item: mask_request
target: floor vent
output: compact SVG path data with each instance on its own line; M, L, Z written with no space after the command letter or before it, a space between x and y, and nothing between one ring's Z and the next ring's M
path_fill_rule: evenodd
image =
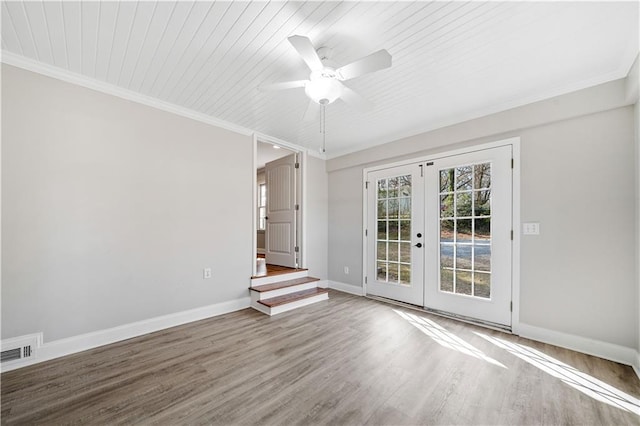
M15 362L33 357L37 348L39 347L42 340L42 334L33 334L31 335L23 336L2 341L2 349L0 352L0 364Z

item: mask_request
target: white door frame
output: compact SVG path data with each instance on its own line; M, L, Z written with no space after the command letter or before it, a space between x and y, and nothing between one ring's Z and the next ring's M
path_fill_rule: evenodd
M257 223L256 219L258 190L256 175L257 159L257 147L258 142L272 143L287 149L298 155L300 166L300 190L299 199L300 209L298 212L298 244L300 252L299 261L299 268L306 268L307 263L306 250L306 205L307 175L307 151L293 144L265 135L255 132L252 136L253 153L252 166L252 177L252 229L251 268L251 276L255 276L257 272L257 266L256 262L257 254Z
M425 155L396 162L368 167L363 169L362 180L363 211L362 216L363 234L362 249L362 275L361 280L363 289L362 293L366 295L367 267L368 258L367 247L367 239L365 235L367 228L368 212L367 191L365 185L368 173L374 171L388 168L433 160L507 145L511 145L513 154L512 193L512 216L513 230L512 255L512 295L513 305L511 327L513 334L519 334L520 298L520 246L521 242L520 177L520 137L514 137L493 142L470 146L448 151L442 151L429 155Z

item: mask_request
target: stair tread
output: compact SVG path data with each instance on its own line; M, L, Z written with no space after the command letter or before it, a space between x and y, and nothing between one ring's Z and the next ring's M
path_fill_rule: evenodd
M304 290L268 299L257 301L260 303L271 308L307 298L323 294L328 293L328 290L321 288L315 288Z
M268 284L252 287L249 289L259 292L263 292L275 290L316 281L319 281L319 278L309 277L300 278L289 280Z

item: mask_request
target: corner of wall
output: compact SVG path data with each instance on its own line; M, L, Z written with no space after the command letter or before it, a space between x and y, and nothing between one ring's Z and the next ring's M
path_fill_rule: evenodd
M358 296L364 296L364 292L362 287L358 287L353 285L347 284L340 282L328 280L328 287L331 289Z

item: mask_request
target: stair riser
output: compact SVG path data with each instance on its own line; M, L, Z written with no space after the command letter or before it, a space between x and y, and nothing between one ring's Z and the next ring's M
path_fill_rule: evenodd
M250 306L254 309L262 313L267 315L271 315L270 310L270 308L266 306L261 304L256 300L252 300Z
M307 277L308 275L308 271L299 271L290 273L254 278L251 279L251 287L254 287L262 285L271 284L277 282L285 281L293 279Z
M328 293L324 293L315 296L306 298L282 305L270 308L270 314L271 316L305 306L328 299Z
M312 281L314 282L305 283L279 289L263 292L252 291L251 293L252 301L256 296L256 300L263 300L284 295L304 290L315 288L317 287L317 281Z

